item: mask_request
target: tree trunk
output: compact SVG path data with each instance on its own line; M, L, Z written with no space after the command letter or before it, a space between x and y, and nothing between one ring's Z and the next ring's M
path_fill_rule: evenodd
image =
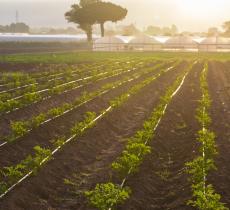
M92 30L89 30L85 33L87 34L87 38L88 42L92 42Z
M105 30L104 29L104 22L102 23L100 23L101 35L101 37L104 37Z

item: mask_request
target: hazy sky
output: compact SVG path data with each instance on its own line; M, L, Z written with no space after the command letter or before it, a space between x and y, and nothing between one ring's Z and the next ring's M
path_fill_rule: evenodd
M168 26L172 24L176 24L180 30L201 31L206 31L209 26L221 26L223 22L230 19L230 0L111 0L112 2L117 3L127 8L129 11L128 15L124 22L125 23L134 23L139 27L144 27L148 25ZM64 18L64 13L69 9L71 4L79 2L75 0L0 0L0 24L8 24L15 21L15 11L19 10L19 20L25 22L31 26L35 27L38 26L54 26L56 27L69 25Z

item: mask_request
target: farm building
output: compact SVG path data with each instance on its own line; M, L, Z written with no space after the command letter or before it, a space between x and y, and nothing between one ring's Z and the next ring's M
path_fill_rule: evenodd
M197 50L197 44L198 46L197 42L196 42L191 38L193 37L185 36L180 36L176 37L172 37L167 40L164 45L164 48L167 50L185 50L192 51Z
M219 37L209 37L205 39L200 43L199 48L200 51L230 51L230 40L229 38Z
M139 51L149 51L160 50L162 47L162 43L154 38L155 37L152 37L145 35L142 34L135 37L129 42L129 48L130 50Z
M93 50L96 51L123 51L125 49L125 45L126 45L125 41L120 38L113 36L109 36L107 37L103 37L98 39L94 41L93 46Z
M85 34L73 35L33 35L29 34L13 33L0 33L0 42L45 42L43 43L50 42L84 42L88 39L87 38ZM99 37L97 35L93 35L93 38L94 40Z

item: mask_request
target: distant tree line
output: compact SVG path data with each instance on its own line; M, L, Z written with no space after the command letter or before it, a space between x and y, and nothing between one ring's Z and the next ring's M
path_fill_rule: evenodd
M24 23L20 22L21 23L12 23L9 25L4 26L0 25L0 32L3 33L29 33L30 29L30 27Z
M177 34L178 34L178 30L177 26L173 24L171 27L165 27L151 26L153 25L148 26L146 30L145 29L145 33L149 34L150 35L158 35L173 36Z
M221 31L216 27L210 27L208 30L208 31L207 35L210 36L216 36L220 35L226 37L230 37L230 21L227 21L223 23L222 27L223 31Z

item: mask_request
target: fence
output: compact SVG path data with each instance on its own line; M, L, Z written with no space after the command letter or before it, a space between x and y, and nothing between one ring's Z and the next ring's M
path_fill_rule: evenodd
M94 43L93 46L93 51L181 51L196 52L200 51L207 52L230 52L230 44L212 44L214 43L206 44L201 43L203 44L195 43L197 44L191 43L167 43L163 44L141 43Z

